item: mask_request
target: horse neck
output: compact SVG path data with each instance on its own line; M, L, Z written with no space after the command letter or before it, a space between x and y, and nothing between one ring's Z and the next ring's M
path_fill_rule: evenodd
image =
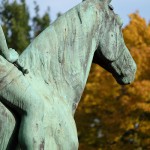
M96 48L98 44L98 40L99 25L95 24L96 21L100 22L99 21L97 16L98 14L93 15L93 13L88 13L90 19L91 17L93 22L89 22L81 8L79 6L75 9L69 10L72 12L66 14L65 17L61 17L54 23L44 31L41 35L37 37L25 51L22 55L20 59L24 66L29 69L32 78L37 79L42 82L48 85L52 89L65 100L70 107L74 110L82 95L88 76L92 62L94 53ZM69 15L72 13L73 17Z
M94 53L97 45L97 41L95 37L91 37L91 32L88 33L88 35L84 35L84 33L78 29L76 29L76 37L71 37L70 35L67 40L66 44L61 43L61 51L59 48L54 57L51 57L53 64L51 64L50 74L51 82L52 84L52 79L55 85L55 86L58 91L59 95L65 99L69 105L69 108L71 105L71 109L73 112L76 108L84 90L89 73L93 58ZM74 43L71 47L71 39L74 39Z

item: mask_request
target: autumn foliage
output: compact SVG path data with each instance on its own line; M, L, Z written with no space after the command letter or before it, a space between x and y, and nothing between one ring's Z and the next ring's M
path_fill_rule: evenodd
M123 33L126 44L130 51L133 57L137 64L138 68L135 81L131 85L123 86L118 85L111 75L108 72L96 65L92 65L92 66L88 81L83 95L75 117L77 122L78 132L80 143L80 150L128 150L150 150L150 24L146 23L145 19L141 18L138 12L129 15L130 19L130 23L123 29Z

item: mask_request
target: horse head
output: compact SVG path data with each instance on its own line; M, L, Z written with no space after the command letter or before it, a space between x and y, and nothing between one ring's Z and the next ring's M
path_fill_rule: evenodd
M103 21L100 27L100 31L98 48L96 50L94 56L93 62L101 66L112 74L116 80L119 84L127 84L131 83L134 79L135 74L136 70L136 65L130 53L125 44L122 33L122 27L123 23L120 17L114 13L113 8L110 4L110 0L102 0L103 6Z

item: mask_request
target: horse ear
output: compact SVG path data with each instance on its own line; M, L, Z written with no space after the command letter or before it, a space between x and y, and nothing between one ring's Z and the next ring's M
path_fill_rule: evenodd
M108 4L111 3L112 0L102 0L104 1L108 3ZM84 1L86 0L81 0Z
M112 0L103 0L105 3L110 4Z

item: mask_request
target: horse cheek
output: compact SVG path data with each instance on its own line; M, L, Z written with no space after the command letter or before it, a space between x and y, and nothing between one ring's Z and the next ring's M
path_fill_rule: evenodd
M101 49L102 53L106 59L110 61L114 61L116 58L116 52L115 54L116 49L115 42L116 44L114 36L111 36L114 34L111 33L109 34L107 34L109 35L105 37L107 38L104 38L102 43L106 43L101 45Z

